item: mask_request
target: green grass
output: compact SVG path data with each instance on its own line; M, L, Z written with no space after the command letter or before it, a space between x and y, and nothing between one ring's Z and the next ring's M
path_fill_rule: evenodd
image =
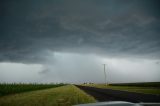
M92 97L88 95L82 91L78 88L72 85L66 85L61 87L53 88L42 90L28 92L15 94L13 95L9 95L1 97L0 98L0 106L70 106L75 104L79 104L95 102L96 100Z
M3 85L1 82L0 87L0 96L2 96L12 94L23 92L37 90L43 89L57 87L65 85L63 84L25 84L21 83L17 84L15 83L11 84L7 84L3 83Z
M152 86L148 87L144 87L134 86L130 86L124 85L126 86L122 85L124 86L116 85L117 86L111 85L97 84L88 84L83 86L90 86L100 88L107 88L112 89L125 91L134 92L142 93L147 94L153 94L160 95L160 91L159 87L150 87Z
M160 87L160 82L138 82L136 83L116 83L110 84L108 85L119 86L127 86L140 87Z

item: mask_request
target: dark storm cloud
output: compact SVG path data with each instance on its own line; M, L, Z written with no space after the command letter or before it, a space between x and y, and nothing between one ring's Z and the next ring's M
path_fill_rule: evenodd
M115 57L129 56L133 57L156 58L160 58L160 31L160 27L159 0L107 0L103 1L89 0L82 1L66 0L56 0L58 1L50 0L41 0L37 2L36 0L2 0L0 4L0 47L0 61L30 62L39 62L44 61L50 56L52 51L65 52L96 53L94 54L105 55L110 57L117 56Z

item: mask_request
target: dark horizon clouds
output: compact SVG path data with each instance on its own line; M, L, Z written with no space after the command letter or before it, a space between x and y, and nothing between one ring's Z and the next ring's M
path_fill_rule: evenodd
M160 26L159 1L157 0L114 0L105 0L99 1L93 0L79 1L69 0L65 1L61 0L60 1L50 0L45 1L43 0L38 1L32 0L2 0L0 4L1 4L0 21L1 25L0 26L1 29L0 34L0 62L6 61L34 63L42 61L45 61L46 57L50 55L50 52L66 52L87 53L91 53L100 55L104 55L110 57L127 57L150 58L160 58L160 29L159 31Z
M107 77L110 82L123 82L128 81L132 82L141 81L160 81L159 77L160 75L159 69L160 55L160 4L159 0L75 0L8 0L1 0L0 3L0 74L0 82L20 82L18 81L27 82L50 82L55 81L59 82L63 81L70 82L82 82L86 81L103 82L103 72L100 71L104 69L101 64L107 63L110 77ZM12 77L11 71L15 72ZM144 74L142 79L142 74Z

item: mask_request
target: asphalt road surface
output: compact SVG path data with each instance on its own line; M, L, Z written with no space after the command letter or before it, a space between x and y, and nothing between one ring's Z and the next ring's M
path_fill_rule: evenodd
M79 88L95 98L96 100L101 102L106 101L126 101L135 103L148 102L154 102L158 103L156 102L160 103L160 95L145 94L139 93L130 92L117 90L107 89L98 88L85 86L75 85Z

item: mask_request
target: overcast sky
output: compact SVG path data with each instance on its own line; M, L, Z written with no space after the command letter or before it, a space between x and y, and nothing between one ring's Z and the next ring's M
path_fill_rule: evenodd
M87 82L104 83L104 79L103 64L106 64L107 82L112 83L139 82L155 82L160 81L160 4L159 0L37 0L1 0L0 3L0 82L23 82L27 83L34 82L43 83L56 82L79 83Z

